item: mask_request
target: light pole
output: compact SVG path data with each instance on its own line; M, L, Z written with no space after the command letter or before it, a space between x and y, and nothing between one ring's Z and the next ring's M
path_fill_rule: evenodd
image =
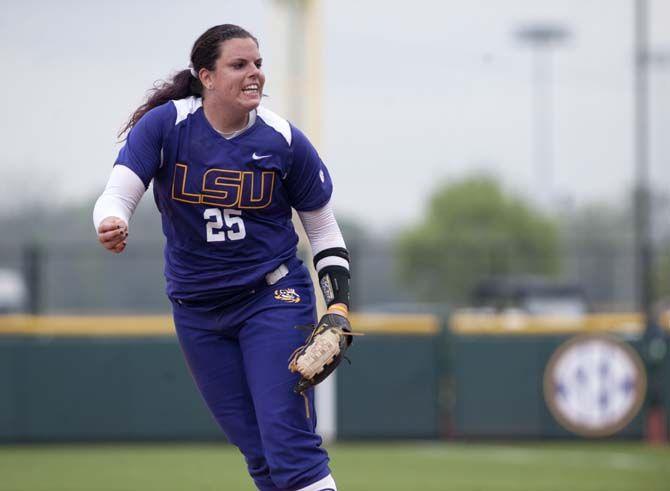
M645 346L647 367L648 389L645 422L646 440L652 443L667 443L667 434L665 404L663 393L664 380L662 369L664 359L667 355L667 341L654 316L653 305L654 295L652 273L653 260L651 223L649 145L649 104L648 71L652 58L648 40L648 0L635 0L634 9L634 57L635 152L635 176L634 205L637 294L637 303L645 321Z
M552 53L554 48L567 39L571 35L567 29L557 24L541 23L536 23L521 27L516 32L516 37L532 48L532 64L533 68L532 97L532 158L535 176L535 184L537 188L534 194L540 197L540 202L546 205L552 205L554 200L554 150L553 63Z
M275 61L272 77L280 88L276 103L285 105L285 114L308 134L311 141L317 148L321 142L323 70L322 56L323 40L323 0L272 0L268 3L271 9L270 28L274 35ZM317 430L325 441L331 441L337 437L336 373L332 373L315 391L315 402L318 414ZM300 251L309 251L309 244L300 221L294 212L293 224L300 237ZM320 290L317 277L311 262L307 261L316 291ZM320 315L325 312L325 306L319 294L317 298L317 307Z
M649 163L648 152L649 144L648 133L649 107L648 84L648 6L646 0L636 0L635 5L634 28L635 38L634 57L634 102L635 118L634 123L635 145L635 175L634 210L637 293L637 303L639 311L645 314L648 328L652 317L652 306L653 290L651 278L652 255L650 222Z

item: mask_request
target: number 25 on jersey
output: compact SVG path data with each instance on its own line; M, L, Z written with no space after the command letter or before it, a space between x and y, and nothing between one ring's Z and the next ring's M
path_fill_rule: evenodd
M246 232L244 223L241 217L243 211L226 207L223 211L219 208L206 208L202 217L207 221L206 228L207 242L221 242L227 239L233 241L242 239L246 237Z

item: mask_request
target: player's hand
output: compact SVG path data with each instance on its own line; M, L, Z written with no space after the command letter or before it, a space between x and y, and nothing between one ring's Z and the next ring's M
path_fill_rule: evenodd
M117 217L110 216L104 219L101 223L98 229L98 238L103 247L112 252L117 253L122 253L127 244L128 230L128 226L125 221Z

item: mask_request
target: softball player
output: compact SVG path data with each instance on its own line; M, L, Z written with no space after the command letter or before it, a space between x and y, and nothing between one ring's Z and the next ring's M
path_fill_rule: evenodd
M122 133L129 130L105 190L96 203L93 215L100 242L111 252L123 252L127 243L129 218L151 181L166 240L164 253L167 294L171 301L178 338L188 364L207 405L228 438L244 454L250 475L260 491L294 490L311 491L337 490L320 437L315 432L313 388L306 391L304 400L292 390L301 376L288 370L287 363L293 352L305 342L306 333L294 327L315 323L315 296L308 272L296 255L297 237L291 222L292 207L298 211L308 235L329 313L347 317L349 297L349 263L347 250L329 204L332 191L330 174L307 138L287 121L259 105L265 80L257 40L245 30L232 24L209 28L193 45L190 69L182 71L152 93L147 102L135 111Z

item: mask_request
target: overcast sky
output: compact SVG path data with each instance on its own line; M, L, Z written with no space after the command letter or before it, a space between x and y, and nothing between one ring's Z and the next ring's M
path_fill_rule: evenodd
M394 229L420 219L427 198L438 182L482 170L498 175L508 188L527 194L538 187L532 152L532 100L531 53L513 36L517 27L539 21L563 24L572 34L554 53L554 191L567 201L622 200L633 180L632 0L415 0L411 2L325 0L323 11L324 74L322 139L319 150L335 180L334 204L338 212L380 231ZM0 50L3 68L0 84L5 110L0 125L3 142L1 206L10 207L33 200L73 201L101 192L118 150L115 134L155 80L186 67L191 44L203 30L217 23L239 23L258 35L263 53L264 39L271 39L272 21L265 0L66 2L4 1L0 27ZM651 68L651 162L655 186L670 192L670 64ZM654 50L670 54L670 1L651 0L651 45ZM265 54L268 77L266 92L272 94L272 59Z

